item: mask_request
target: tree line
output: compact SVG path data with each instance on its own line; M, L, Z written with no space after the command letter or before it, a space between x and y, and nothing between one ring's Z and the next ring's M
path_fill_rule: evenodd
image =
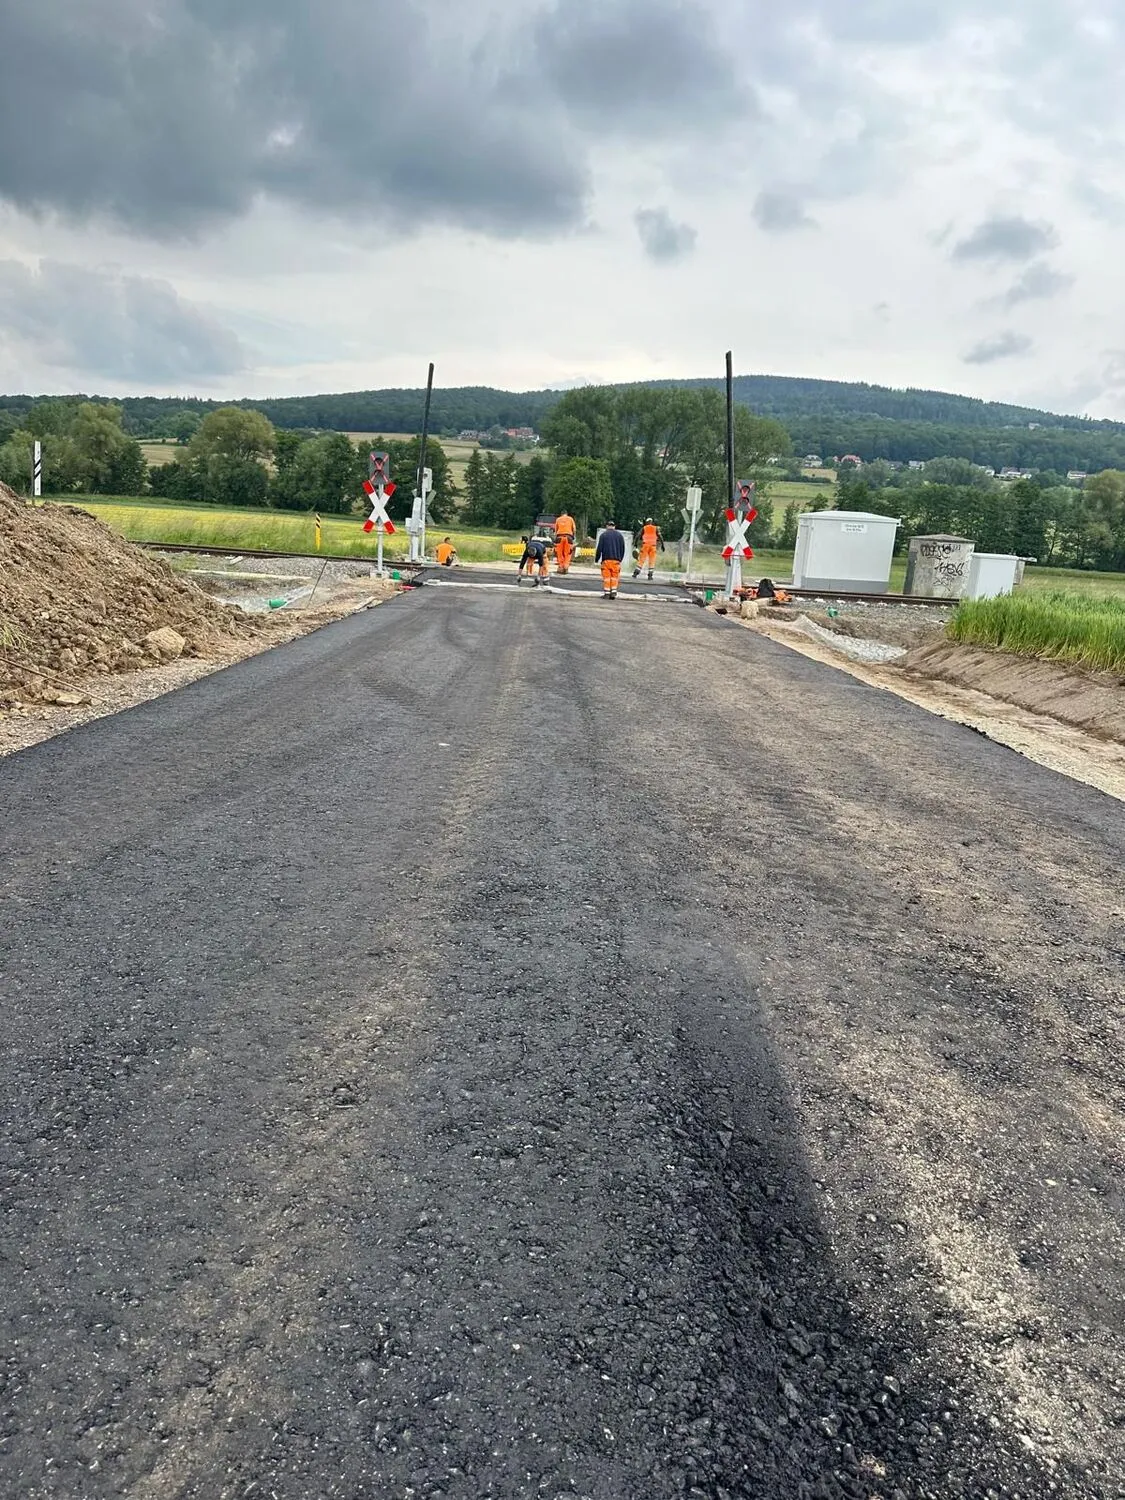
M343 433L277 430L261 412L235 407L215 408L185 430L170 462L148 467L140 444L125 431L121 406L111 403L49 401L32 406L24 414L22 427L8 428L0 445L0 479L25 493L31 488L33 444L37 438L42 444L44 494L138 496L147 493L167 500L230 507L267 507L347 515L360 506L370 447L381 448L389 454L392 472L405 496L413 496L421 439L377 441L360 449ZM438 525L453 517L456 493L448 458L437 439L427 442L427 465L433 473L429 515Z
M922 473L897 471L882 461L841 473L837 487L837 508L896 516L903 522L897 543L901 549L916 535L950 534L971 538L982 552L1013 553L1038 560L1042 565L1125 572L1125 472L1105 470L1079 486L1067 484L1060 473L1045 470L1018 482L1000 482L980 468L961 458L944 458L928 464Z
M460 490L440 442L429 440L426 460L434 475L429 517L438 525L453 523L506 531L521 530L541 514L570 510L589 534L610 518L630 527L652 514L670 539L680 537L686 488L697 484L703 495L701 538L721 538L726 495L724 403L716 389L594 388L568 392L543 423L547 448L522 463L513 454L473 451ZM28 406L19 425L0 428L0 478L17 489L30 490L33 442L42 442L46 494L141 495L228 507L267 507L349 515L360 508L369 446L385 448L400 490L392 509L402 515L413 493L420 439L377 440L360 448L342 432L278 429L260 412L230 405L184 424L170 462L148 468L139 443L125 431L123 408L113 403L50 400ZM1125 572L1125 467L1110 466L1080 485L1068 483L1060 469L1040 468L1031 479L1004 484L966 457L945 455L930 461L921 472L898 469L882 458L840 471L835 502L839 508L894 515L903 521L899 545L920 534L951 533L971 537L982 551L1016 552L1058 566ZM791 504L776 517L769 486L789 466L788 434L779 423L739 408L734 421L739 477L757 482L759 516L750 533L756 548L793 546L800 512L819 503Z
M922 461L951 454L993 467L1049 467L1092 471L1109 466L1125 466L1125 426L941 392L891 389L867 384L768 376L740 376L735 379L735 401L761 416L782 422L797 452ZM421 390L393 389L224 403L184 398L131 397L120 400L125 433L138 438L181 438L208 413L228 404L260 411L278 429L356 432L410 432L419 426L424 394ZM435 390L431 430L450 437L461 431L526 426L539 430L566 395L556 391L507 392L485 386ZM612 392L705 390L721 393L721 378L599 387ZM28 396L0 396L0 441L6 420L19 427L30 408L44 404ZM96 397L46 398L77 405Z

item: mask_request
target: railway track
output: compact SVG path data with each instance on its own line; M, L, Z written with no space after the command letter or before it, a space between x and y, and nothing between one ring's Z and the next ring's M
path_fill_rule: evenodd
M193 544L177 544L158 542L139 542L139 546L156 551L176 553L192 553L206 556L372 563L375 559L342 554L254 549ZM946 599L886 593L860 593L843 591L805 590L787 587L785 592L795 599L820 599L930 607L947 607L956 602ZM435 565L431 563L387 560L384 567L401 572L419 573ZM720 590L722 586L722 580L704 582L680 583L672 585L688 592L700 592L706 589Z
M341 554L257 549L190 544L175 544L160 542L139 542L134 544L146 549L164 552L196 554L209 556L268 559L297 559L321 562L350 562L375 564L375 558ZM384 562L385 568L401 571L419 571L428 564L389 559Z

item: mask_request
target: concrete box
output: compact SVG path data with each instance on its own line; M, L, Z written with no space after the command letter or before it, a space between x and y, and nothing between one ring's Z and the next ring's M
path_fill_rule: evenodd
M826 511L800 516L794 560L793 587L834 592L878 593L887 592L897 531L902 522L898 519L869 513Z
M975 551L975 543L965 538L946 535L916 536L910 544L905 586L905 594L920 597L958 599L962 596L968 579L970 561Z
M1013 555L974 553L970 563L967 583L963 597L970 599L985 599L1013 593L1016 586L1020 559Z

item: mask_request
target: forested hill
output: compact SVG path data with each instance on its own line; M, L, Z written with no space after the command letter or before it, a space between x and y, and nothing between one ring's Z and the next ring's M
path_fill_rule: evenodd
M1125 423L1097 421L940 392L777 376L749 375L735 378L736 399L762 415L777 418L789 430L796 453L830 456L853 452L868 461L880 457L903 461L957 455L994 468L1009 466L1055 470L1125 468ZM277 427L376 433L417 432L425 394L416 388L383 390L222 403L191 398L124 397L125 427L135 436L175 435L174 416L187 410L202 412L225 403L260 409ZM529 426L537 429L562 393L550 390L516 393L485 387L439 388L434 391L432 431L445 437L467 430ZM0 397L0 425L20 425L33 397ZM722 377L642 383L651 388L722 386Z
M943 392L915 389L895 389L866 384L791 377L748 375L735 378L735 399L761 414L786 421L811 417L879 417L895 421L923 422L978 429L987 429L1034 424L1085 429L1107 426L1125 431L1123 424L1095 423L1086 418L1058 414ZM663 382L658 384L724 387L721 379Z

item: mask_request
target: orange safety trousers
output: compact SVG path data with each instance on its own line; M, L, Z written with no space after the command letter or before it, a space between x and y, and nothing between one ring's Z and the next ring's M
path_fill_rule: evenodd
M601 564L601 573L603 584L603 588L607 593L616 590L620 580L622 563L618 560L604 559Z
M572 538L564 535L559 537L556 542L555 553L557 565L562 572L568 570L573 557L574 547Z
M657 558L657 545L654 543L650 545L642 545L638 553L637 567L641 569L647 569L651 571L655 569Z

